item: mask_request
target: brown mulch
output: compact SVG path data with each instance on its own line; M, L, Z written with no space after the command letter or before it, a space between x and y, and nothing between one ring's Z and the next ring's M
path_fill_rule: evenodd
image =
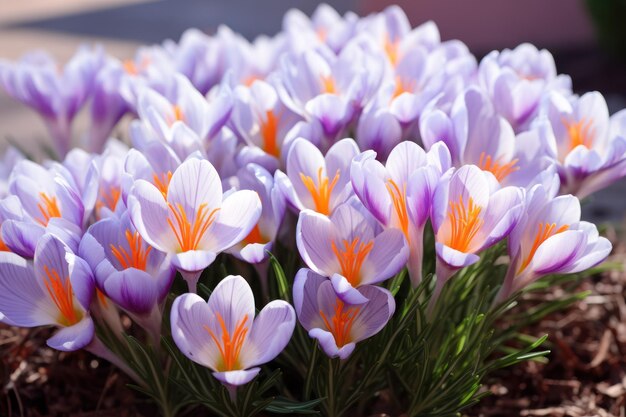
M612 272L583 282L579 290L590 290L593 294L566 310L551 315L527 330L527 334L538 337L544 334L550 334L545 347L551 350L548 363L526 362L499 372L486 381L485 387L494 394L465 413L470 417L557 416L579 417L588 416L611 417L626 417L626 272ZM47 347L45 341L52 331L45 329L16 329L0 324L0 416L67 417L126 417L159 415L145 398L126 387L129 380L106 363L85 352L69 353L57 352ZM616 244L612 261L626 262L626 244ZM553 297L563 291L556 287L553 292L541 297ZM535 304L538 296L534 295L523 302Z
M597 416L602 417L626 417L626 272L615 271L585 281L581 284L580 291L591 291L591 295L566 310L552 314L524 332L537 337L548 334L549 338L545 346L551 351L548 363L524 362L512 368L502 370L486 381L486 387L494 394L467 412L467 416L478 417L544 416L567 417ZM610 260L626 265L626 245L612 238L615 248ZM561 289L556 288L547 298L558 294ZM526 303L535 303L541 300L527 298Z

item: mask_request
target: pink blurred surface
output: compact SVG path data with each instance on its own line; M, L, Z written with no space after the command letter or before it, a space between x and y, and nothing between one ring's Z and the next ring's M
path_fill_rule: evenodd
M498 0L399 0L394 3L403 8L414 26L429 20L436 21L443 39L462 39L473 51L488 51L493 49L510 48L524 42L531 42L543 47L562 48L571 48L594 43L594 35L592 23L585 9L584 1L578 0L526 0L522 1ZM361 13L365 14L382 10L392 2L377 0L362 0L359 4Z

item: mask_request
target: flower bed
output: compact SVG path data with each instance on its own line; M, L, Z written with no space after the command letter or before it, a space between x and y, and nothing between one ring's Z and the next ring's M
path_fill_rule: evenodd
M0 80L10 95L35 109L49 127L52 159L38 164L11 149L5 158L0 217L0 322L19 327L56 326L46 344L60 351L86 350L113 363L135 382L130 386L152 399L165 417L202 407L218 415L294 414L365 415L373 408L409 415L455 415L487 395L481 387L488 375L523 361L540 360L549 352L540 348L546 338L525 337L522 330L551 312L567 307L586 294L573 293L547 299L532 309L515 309L518 298L613 267L601 264L612 249L593 224L581 220L579 201L626 174L625 111L609 117L605 99L597 92L574 96L569 77L557 74L551 54L526 44L476 60L460 41L442 41L433 22L412 29L399 7L361 18L320 6L311 19L294 10L286 14L282 33L250 43L223 27L212 37L190 29L178 42L140 49L133 61L121 62L98 48L83 47L62 69L47 55L35 54L0 65ZM76 147L72 121L84 106L91 116L90 130L83 135L88 152ZM127 144L109 135L126 114L132 115Z

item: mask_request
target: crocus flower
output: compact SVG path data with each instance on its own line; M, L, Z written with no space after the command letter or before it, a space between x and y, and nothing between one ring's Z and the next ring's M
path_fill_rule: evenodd
M149 328L153 331L160 329L161 316L160 306L167 294L175 275L175 271L166 255L147 245L132 225L128 214L124 214L120 219L113 217L103 219L92 225L82 239L79 249L79 255L88 262L94 273L98 288L114 302L139 319L142 324L148 323L151 318L157 321L157 329Z
M32 108L41 115L50 133L55 149L59 157L64 157L71 147L71 125L75 116L84 104L92 91L93 83L98 71L102 65L104 56L101 49L92 49L83 46L60 71L57 63L48 55L42 52L26 55L19 61L15 63L4 61L0 63L0 83L8 94L15 99Z
M250 263L257 264L267 259L267 252L272 250L273 243L276 239L286 210L286 204L284 196L276 184L272 175L264 168L251 162L238 172L239 189L255 191L260 198L262 210L258 221L248 236L229 250L235 256Z
M350 165L352 158L359 153L356 143L351 139L344 139L332 146L324 156L316 146L304 139L300 138L294 141L287 155L286 168L286 174L280 171L276 171L276 180L291 207L299 211L308 208L325 215L331 214L336 207L347 200L353 194L350 182Z
M196 294L183 294L174 301L171 312L171 328L174 341L183 354L193 361L211 369L215 377L228 387L243 385L252 380L260 371L259 366L272 360L283 350L291 338L295 325L296 317L292 306L282 300L275 300L267 304L255 319L255 302L251 288L244 278L232 275L223 279L214 290L206 302Z
M396 229L381 230L375 219L362 207L358 201L353 200L338 207L330 217L306 209L300 213L296 234L297 247L305 263L314 271L329 278L336 293L343 301L353 304L365 303L367 300L357 289L362 286L381 282L397 274L405 265L409 255L406 241L402 232Z
M121 179L122 185L122 200L127 203L127 198L135 181L141 179L151 182L166 196L173 172L180 166L181 161L174 151L165 143L160 141L147 141L139 147L131 149L127 154L124 164L124 172Z
M556 186L552 190L539 183L527 193L525 210L519 222L509 236L509 251L511 262L499 299L505 299L513 293L525 287L540 277L551 274L576 273L590 268L605 260L613 247L606 238L599 236L596 225L580 220L581 212L579 199L571 195L556 196Z
M165 141L183 159L195 151L205 152L207 147L207 141L217 136L229 117L232 107L232 99L228 89L222 89L211 103L195 89L188 79L179 74L174 77L175 81L173 93L169 94L170 98L148 87L142 89L139 94L137 111L141 119L132 123L133 136L140 137L151 137L157 140Z
M347 12L343 17L338 14L336 10L327 4L323 3L317 6L310 19L301 11L297 9L291 9L284 15L282 27L290 43L290 50L310 49L314 45L325 44L331 48L335 53L339 53L352 36L354 31L355 24L358 20L358 16L351 12Z
M51 348L64 351L73 351L87 346L94 337L94 324L89 314L89 308L94 292L94 284L91 271L86 262L72 253L67 246L54 236L47 234L40 239L37 245L34 263L28 262L16 254L0 251L0 321L20 327L32 327L52 325L61 329L46 341Z
M450 155L445 145L441 143L434 145L428 153L413 142L404 141L394 147L389 156L385 166L375 159L376 155L373 151L367 151L355 158L351 168L351 178L355 193L370 213L387 229L396 229L404 234L410 249L410 257L408 263L409 273L414 287L420 282L422 277L423 231L428 218L433 194L442 173L450 168Z
M500 52L493 51L481 60L478 73L478 80L490 97L498 113L507 119L517 133L525 130L536 115L542 98L550 91L558 91L565 94L571 94L571 80L569 76L563 75L557 75L553 56L546 50L539 50L531 44L524 43L512 50L506 49Z
M255 162L272 172L276 170L280 165L283 142L288 132L300 118L282 104L273 86L261 80L256 80L249 87L239 86L234 89L235 102L230 119L230 124L237 135L243 139L246 144L238 153L238 164L244 167L246 163Z
M472 264L479 260L477 253L493 245L508 235L518 222L523 210L523 198L521 189L514 187L499 188L493 175L473 165L466 165L456 170L452 170L442 177L434 193L431 211L431 218L435 234L437 261L437 288L433 299L437 298L439 291L456 270Z
M66 180L64 176L56 172L54 168L48 169L28 160L24 160L17 164L12 173L9 187L11 195L0 202L0 220L2 220L2 239L6 246L12 251L27 258L33 258L38 239L47 231L56 235L74 251L82 233L85 211L80 195Z
M528 186L538 174L554 163L549 155L547 143L551 135L548 122L538 121L531 131L524 132L516 136L510 124L497 113L488 96L481 90L475 87L470 87L457 97L451 109L449 116L444 112L436 108L431 108L425 111L420 120L420 128L422 141L428 150L435 143L444 142L450 151L453 163L457 168L466 165L475 165L486 171L491 172L502 185Z
M597 92L591 92L571 101L567 100L563 95L553 92L548 98L542 112L549 119L554 135L548 143L550 154L557 163L562 185L561 193L571 193L580 198L584 198L626 175L626 111L621 111L609 118L608 108L602 95Z
M137 180L128 198L128 208L133 223L142 238L149 244L158 250L172 255L172 262L187 281L191 291L195 291L195 286L201 272L214 261L218 253L236 244L249 235L260 216L261 206L259 198L255 192L247 190L232 192L227 197L223 197L221 181L216 171L208 161L193 158L184 162L173 174L165 194L154 185L146 180Z
M332 284L325 278L308 269L303 268L296 274L293 290L294 305L296 310L299 322L309 332L309 336L319 341L321 349L331 358L338 357L343 360L351 355L357 343L378 333L387 323L395 311L395 301L392 295L385 289L369 285L360 287L358 290L362 297L368 300L364 303L356 305L348 304L335 294Z
M101 152L106 142L116 125L126 113L134 109L120 89L120 85L123 81L125 74L123 69L112 60L105 63L99 72L94 81L90 111L91 117L91 124L85 145L91 152Z

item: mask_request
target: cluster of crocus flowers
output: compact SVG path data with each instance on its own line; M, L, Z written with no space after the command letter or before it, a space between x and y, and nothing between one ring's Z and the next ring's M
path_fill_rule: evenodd
M48 125L60 160L36 163L11 150L0 162L0 321L19 326L51 325L61 328L48 342L62 351L86 348L107 356L94 333L94 319L121 333L120 314L128 315L158 340L172 285L177 273L187 281L189 292L178 297L171 308L171 334L177 346L190 359L211 369L229 388L248 382L288 345L297 320L328 356L347 359L361 342L381 331L395 313L395 301L384 282L407 270L414 289L432 272L437 283L427 290L433 304L444 287L460 270L481 261L482 252L502 241L508 244L509 268L498 299L505 300L546 274L580 272L606 259L612 247L593 224L581 221L579 200L626 175L626 128L623 111L611 116L599 92L574 96L568 77L557 75L552 56L529 45L490 54L479 62L460 41L442 41L432 21L413 29L398 6L361 19L351 12L342 17L328 6L321 6L311 20L295 10L286 15L282 34L250 43L223 26L213 37L191 29L179 41L140 50L134 59L123 63L101 51L83 48L61 69L47 57L34 55L15 63L0 62L0 83L9 94L40 113ZM216 285L207 303L195 293L203 272L223 257L242 271L251 263L263 280L271 250L291 250L301 269L289 279L295 310L284 300L270 301L255 318L254 293L243 278L229 275ZM84 105L89 105L91 153L72 148L72 119ZM130 115L129 144L108 137L125 113Z

